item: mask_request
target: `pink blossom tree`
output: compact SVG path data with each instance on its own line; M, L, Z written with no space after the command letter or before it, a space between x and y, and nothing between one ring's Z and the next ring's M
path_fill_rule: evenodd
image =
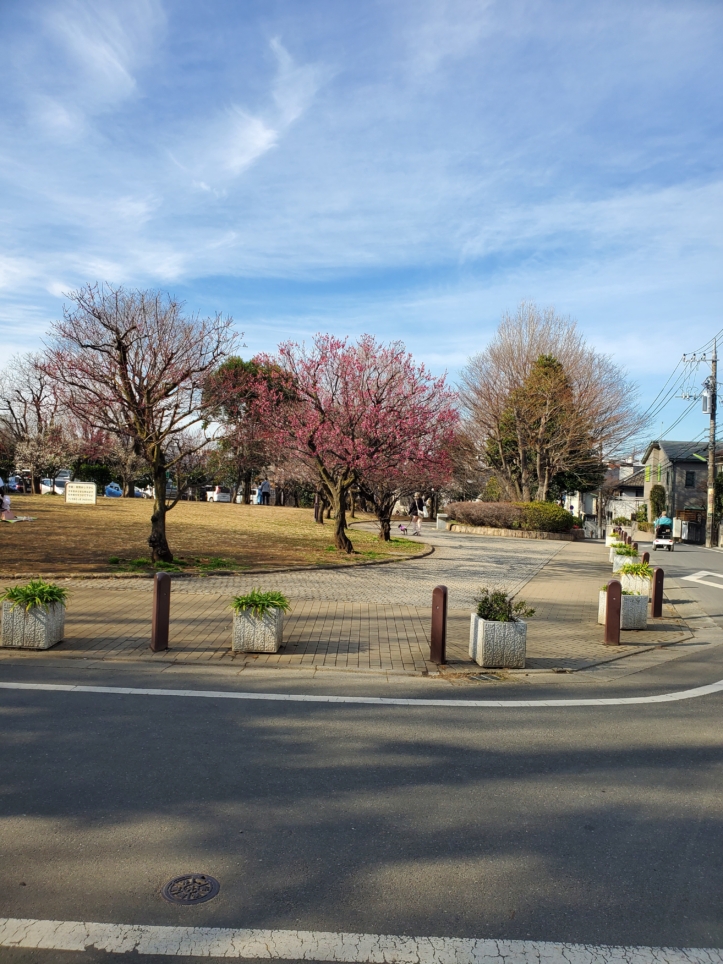
M334 511L336 548L349 553L354 548L346 532L346 498L350 488L366 479L370 484L398 479L400 472L408 473L414 465L421 466L438 451L446 430L457 424L454 395L446 385L445 377L433 378L423 365L416 365L401 341L382 346L371 335L363 335L354 345L329 335L316 335L310 349L291 342L282 344L275 359L258 359L270 369L279 369L278 378L259 396L258 404L267 423L273 426L280 449L300 459L313 468Z

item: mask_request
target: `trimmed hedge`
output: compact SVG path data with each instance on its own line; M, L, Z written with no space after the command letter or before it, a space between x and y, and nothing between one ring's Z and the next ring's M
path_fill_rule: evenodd
M637 528L642 531L651 532L655 529L653 523L649 522L637 522Z
M523 513L517 504L500 502L457 502L446 505L444 510L450 519L465 525L497 528L522 529Z
M574 527L575 520L571 513L554 503L546 502L514 503L456 502L446 506L445 511L450 519L464 525L498 528L518 529L547 532L568 532Z

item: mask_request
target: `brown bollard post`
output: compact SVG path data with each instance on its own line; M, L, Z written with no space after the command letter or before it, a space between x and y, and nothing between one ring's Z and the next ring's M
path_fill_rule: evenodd
M161 572L155 574L154 581L152 623L151 641L150 646L152 652L160 652L168 649L170 613L171 579L168 573Z
M642 559L642 563L645 564L649 564L650 560L650 553L647 551L643 553Z
M638 551L638 544L637 542L633 542L632 545L636 552Z
M446 644L447 610L448 591L446 586L439 585L433 590L431 639L430 648L430 660L438 665L444 665L446 661Z
M612 580L608 585L607 591L606 612L604 644L609 645L620 645L621 608L622 596L622 587L619 580Z
M652 597L652 610L651 614L653 618L662 618L664 578L664 569L655 566L653 574Z

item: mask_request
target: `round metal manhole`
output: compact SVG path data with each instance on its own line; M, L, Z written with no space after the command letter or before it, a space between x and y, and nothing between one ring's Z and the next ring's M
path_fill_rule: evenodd
M173 903L187 905L202 903L214 898L220 892L220 883L213 877L203 874L185 874L174 878L165 884L161 891L162 896L168 901Z

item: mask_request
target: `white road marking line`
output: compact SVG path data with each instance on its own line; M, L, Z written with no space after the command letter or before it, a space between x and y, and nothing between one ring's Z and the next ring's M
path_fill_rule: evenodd
M683 580L691 581L713 587L723 589L723 574L706 571L700 571L688 576L680 577ZM714 582L709 580L703 577L713 577L720 581Z
M331 704L360 704L390 706L429 706L459 708L513 708L536 707L603 706L665 703L693 699L723 691L723 679L713 683L682 691L651 696L606 698L523 700L469 700L375 697L263 693L203 690L188 690L95 686L76 684L63 684L0 682L0 689L144 696L227 699L239 700L324 703Z
M723 964L723 949L633 947L526 941L517 941L298 931L155 926L66 921L0 918L0 946L71 951L84 951L90 948L118 954L129 953L175 956L323 961L365 964L591 964L601 962L632 964Z

